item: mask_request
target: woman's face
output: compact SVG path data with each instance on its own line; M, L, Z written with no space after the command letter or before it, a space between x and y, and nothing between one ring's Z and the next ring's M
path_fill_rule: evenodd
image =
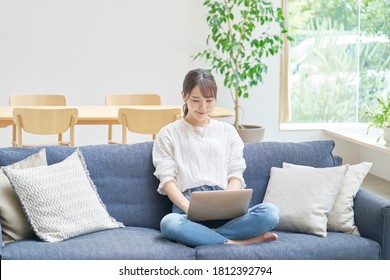
M214 97L203 97L200 90L199 86L196 86L191 92L188 98L183 95L183 99L187 104L188 110L188 114L186 118L192 125L201 126L207 125L209 121L209 116L213 111L215 107L216 101Z

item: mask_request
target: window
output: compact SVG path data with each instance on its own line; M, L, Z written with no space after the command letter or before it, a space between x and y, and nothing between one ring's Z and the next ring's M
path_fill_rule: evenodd
M377 95L390 95L390 20L390 0L288 0L288 14L290 35L294 38L289 47L288 77L284 80L288 82L288 95L280 99L289 99L289 122L298 123L364 122L368 121L365 111L365 104L371 104Z

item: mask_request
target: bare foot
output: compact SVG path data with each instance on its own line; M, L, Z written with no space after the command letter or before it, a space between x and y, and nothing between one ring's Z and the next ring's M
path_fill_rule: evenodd
M247 245L254 244L262 242L266 242L273 241L278 239L278 237L276 234L269 232L267 232L263 234L255 237L243 240L228 240L225 244Z

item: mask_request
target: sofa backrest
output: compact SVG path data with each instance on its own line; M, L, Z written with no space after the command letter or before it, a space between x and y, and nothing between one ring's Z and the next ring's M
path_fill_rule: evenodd
M159 229L159 223L163 216L171 211L171 204L168 198L157 193L157 189L159 182L157 178L153 175L154 169L152 162L152 142L147 142L131 145L125 145L119 144L111 145L105 144L101 145L81 146L79 148L84 157L91 178L95 185L100 196L108 211L114 218L128 226L139 226ZM0 166L4 166L23 159L39 151L41 147L32 148L4 148L0 149ZM49 165L62 161L70 155L76 149L72 147L47 146L46 149L47 161Z
M171 211L171 203L167 197L156 193L159 182L153 174L155 170L152 161L152 151L153 141L130 145L119 144L111 145L106 144L100 145L83 146L79 148L84 157L91 178L95 185L100 196L108 211L114 218L128 226L138 226L158 229L162 217ZM247 186L255 190L251 204L259 203L263 200L268 182L271 167L281 167L283 162L320 167L328 167L338 165L337 158L333 157L332 152L334 145L334 141L312 141L303 143L269 142L249 143L245 145L244 154L247 165L244 175ZM39 147L34 148L0 148L0 166L5 166L21 160L39 151ZM71 154L75 149L74 147L46 147L47 160L49 165L63 160Z
M167 196L160 195L157 191L159 183L158 179L153 174L155 170L152 161L152 150L153 142L146 142L132 145L124 145L120 144L110 145L91 146L79 147L84 157L91 177L97 188L103 202L106 204L108 212L119 221L128 226L139 226L159 229L161 218L171 211L171 203Z
M273 142L245 143L244 155L247 165L244 175L247 187L254 189L251 205L257 204L263 201L269 179L271 167L282 167L283 162L320 168L321 167L330 167L342 164L341 163L341 158L337 156L333 156L332 152L335 144L333 140L323 140L319 141L313 141L296 143L288 142Z

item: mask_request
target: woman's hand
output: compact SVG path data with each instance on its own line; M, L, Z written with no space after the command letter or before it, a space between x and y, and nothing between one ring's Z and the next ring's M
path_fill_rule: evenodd
M186 214L188 213L189 203L188 199L183 195L173 181L171 180L164 184L163 189L168 196L171 201L177 206L183 210Z
M241 179L240 179L236 177L231 177L229 180L227 189L229 190L236 189L241 189L242 187L242 183Z

